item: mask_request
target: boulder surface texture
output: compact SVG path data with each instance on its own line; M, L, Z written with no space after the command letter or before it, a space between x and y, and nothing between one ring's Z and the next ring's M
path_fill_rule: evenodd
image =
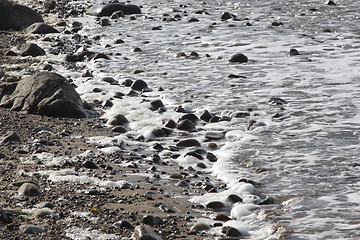
M58 74L50 72L38 72L33 75L20 80L13 93L9 94L9 89L3 88L7 90L5 94L0 92L1 99L0 102L0 106L10 108L16 111L25 111L36 114L54 117L83 118L87 117L86 110L84 109L82 101L79 95L71 84L62 76ZM0 85L0 90L2 89Z
M28 7L23 5L13 3L12 1L6 0L0 0L0 30L20 30L27 27L36 22L44 22L42 16L35 11Z

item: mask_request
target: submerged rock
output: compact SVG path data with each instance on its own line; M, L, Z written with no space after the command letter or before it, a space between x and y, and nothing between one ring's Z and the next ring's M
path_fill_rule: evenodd
M238 54L234 54L229 61L229 62L233 62L242 63L248 62L248 60L247 56L243 55L245 54L239 53Z
M16 111L27 111L31 113L48 116L55 117L83 118L87 117L87 114L79 95L71 84L62 76L58 74L49 72L39 72L23 79L18 83L14 92L12 93L7 93L7 95L0 93L1 98L0 105L2 107L10 108Z
M28 7L23 5L17 4L7 0L0 0L0 30L20 30L27 27L36 22L42 22L44 21L40 14Z

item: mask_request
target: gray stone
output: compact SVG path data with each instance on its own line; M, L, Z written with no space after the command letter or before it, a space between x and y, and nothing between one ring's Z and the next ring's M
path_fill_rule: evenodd
M20 232L24 233L25 234L32 234L45 232L46 231L42 228L32 225L21 225L19 228Z
M59 33L59 31L51 26L45 23L39 22L35 23L34 23L28 27L25 31L28 33L37 34L42 34L55 33Z
M32 211L32 215L36 218L43 218L52 214L53 213L52 210L51 210L48 208L42 208L40 209L36 209Z
M141 91L148 88L148 86L146 82L142 80L137 80L133 82L131 86L132 89L137 91Z
M21 196L31 196L29 197L36 196L41 196L41 194L42 194L39 186L35 184L31 183L23 183L18 190L18 194Z
M141 225L136 227L134 232L132 236L133 239L136 240L162 240L163 238L156 233L155 232L152 228L151 228L147 226Z
M179 122L176 126L177 129L185 131L189 131L190 132L195 130L196 128L195 129L195 124L191 121L187 119L185 120L183 120Z
M79 95L71 84L62 76L58 74L49 72L38 72L38 73L20 80L14 92L10 95L1 97L0 106L10 108L16 111L27 111L31 113L48 116L55 117L83 118L87 117L87 113L84 107ZM4 94L0 94L0 96Z
M176 146L179 147L197 147L201 146L200 142L195 139L185 139L187 140L182 140L177 143Z
M109 3L111 4L101 5L95 5L89 9L88 8L87 14L97 16L97 17L110 16L114 13L120 11L122 11L124 15L139 14L141 14L141 8L135 5L116 3Z
M247 56L243 55L245 54L239 53L238 54L234 54L229 61L229 62L233 62L242 63L248 62L248 60Z
M23 5L17 4L7 0L0 0L0 30L20 30L27 27L36 22L43 22L43 19L40 14L28 7Z
M31 57L41 56L45 55L45 53L44 49L43 49L36 44L32 43L27 44L23 45L20 51L20 55L23 56L33 56Z
M211 229L210 225L206 223L198 222L199 223L195 223L191 228L191 230L198 231L206 231Z
M5 210L3 210L0 206L0 222L9 223L11 222L11 220Z
M98 169L98 167L94 162L89 160L85 160L82 164L83 167L91 169Z
M10 142L14 142L21 141L21 139L19 135L15 132L11 131L9 131L0 138L1 139L0 141L0 145Z
M126 126L129 122L127 118L123 115L122 114L118 114L112 117L113 118L108 119L107 124L113 126L118 126L118 125L122 126Z
M112 225L114 226L122 229L134 229L134 227L129 221L125 220L121 220L116 222Z
M163 224L163 221L161 217L157 216L149 215L145 215L142 220L143 223L150 225L159 225Z

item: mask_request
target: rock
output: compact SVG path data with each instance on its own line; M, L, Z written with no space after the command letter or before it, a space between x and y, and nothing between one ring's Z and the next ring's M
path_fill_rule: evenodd
M14 142L21 141L21 139L19 135L16 132L10 131L8 132L2 136L0 141L0 145L2 145L9 142Z
M110 17L110 19L114 19L123 18L125 16L124 12L120 10L121 11L117 11L113 13L112 14Z
M104 77L100 80L108 83L111 85L116 85L119 83L112 77Z
M219 140L224 138L225 137L223 133L207 132L204 137L205 137L205 139L210 141L213 140Z
M220 213L216 215L215 214L214 220L223 221L227 221L231 220L230 217L227 216L227 215Z
M294 49L290 49L289 54L290 56L294 56L299 55L299 54L298 50Z
M327 2L327 6L328 5L336 6L336 3L333 1L331 0Z
M233 62L242 63L248 62L248 59L246 55L245 57L245 55L241 53L236 53L238 54L234 54L229 61L229 62Z
M280 98L276 97L271 97L269 101L269 103L276 105L286 105L287 103L288 102Z
M267 197L265 200L261 201L258 205L266 205L277 204L278 202L275 198L271 197Z
M36 209L32 211L32 215L36 218L43 218L47 216L48 216L54 212L48 208L42 208L40 209Z
M118 228L125 229L134 229L134 227L129 221L125 220L121 220L116 222L112 225Z
M184 177L179 173L174 173L170 175L170 178L175 179L181 179Z
M112 128L111 129L112 132L121 133L126 133L127 131L127 129L123 126L119 125L121 126L115 126Z
M23 183L18 190L18 193L21 197L22 195L27 196L31 196L29 197L36 196L41 196L41 194L42 194L39 186L33 183Z
M161 238L157 233L156 235L155 231L151 228L147 226L141 225L136 227L134 232L132 236L133 239L136 240L162 240L162 236Z
M109 3L111 4L99 5L95 5L88 9L87 14L97 16L97 17L110 16L114 13L118 11L122 11L124 15L139 14L141 14L141 8L135 5L116 3Z
M83 167L91 169L98 169L98 167L93 161L87 160L83 162L82 165Z
M222 234L223 232L226 236L233 237L237 237L242 236L241 232L235 228L228 226L226 226L222 228Z
M221 20L226 20L234 18L233 17L233 15L228 12L224 12L221 16Z
M251 113L245 112L239 112L235 114L234 117L237 118L244 118L251 115L249 114Z
M32 43L27 44L23 45L19 53L22 56L33 56L31 57L41 56L45 55L45 53L44 49L43 49L36 44Z
M142 220L143 223L150 225L159 225L163 224L164 221L163 221L161 217L157 216L149 215L145 215Z
M155 100L150 103L151 105L150 109L152 110L156 110L162 107L164 107L164 105L162 101L160 100Z
M191 121L195 124L200 120L195 114L191 113L188 113L179 118L179 121L182 121L187 119Z
M195 130L195 124L191 121L187 119L185 120L183 120L179 122L176 126L177 129L185 131L189 131L190 132Z
M17 4L7 0L0 0L0 30L15 30L17 31L27 27L36 22L42 22L44 21L40 14L30 8L23 5Z
M165 127L170 128L172 129L176 127L176 122L174 120L170 119L165 119L161 121L163 122L161 123L163 123Z
M132 89L137 91L141 91L147 88L148 88L148 86L146 82L142 80L137 80L133 82L131 86Z
M211 162L215 162L219 159L212 153L208 152L206 155L206 158Z
M200 154L194 151L190 151L192 152L188 152L184 155L187 156L192 156L200 160L203 160L203 156Z
M165 137L171 135L172 131L166 128L156 128L152 130L151 133L153 136L158 137Z
M199 223L195 223L191 228L191 230L198 231L206 231L211 229L210 225L206 223L198 222Z
M56 206L52 203L50 202L41 202L37 204L36 203L35 207L42 208L47 208L52 209Z
M31 113L53 117L83 118L87 117L87 112L84 108L79 95L71 84L62 76L58 74L49 72L38 72L31 76L25 78L19 81L14 92L10 95L1 97L0 106L10 108L16 111L27 111Z
M41 22L36 22L38 23L34 23L27 28L26 29L25 31L28 33L37 34L42 34L55 33L59 33L59 31L51 26L45 23Z
M188 139L184 140L180 140L176 145L178 147L199 147L201 146L200 142L195 139Z
M10 218L6 212L7 211L3 210L0 206L0 222L6 223L10 223L12 222Z
M127 118L123 115L122 114L118 114L108 119L107 124L113 126L121 125L122 126L126 126L129 122Z
M42 228L32 225L21 225L19 228L20 232L24 233L25 234L32 234L45 232L46 231Z
M225 208L225 207L224 203L223 203L219 201L211 201L213 202L209 202L206 206L208 208L212 209L217 210Z
M204 163L200 162L201 163L197 163L196 166L203 169L207 168L207 167Z
M94 56L90 58L93 60L100 59L104 59L109 60L110 59L106 54L102 53L96 53L93 55Z
M134 47L136 48L133 48L132 52L142 52L142 49L138 47Z
M245 130L247 131L252 130L253 125L258 121L252 119L248 121L245 126Z
M243 199L240 197L234 194L230 194L227 198L226 201L233 203L239 202L243 202Z
M211 113L207 110L203 110L205 111L201 114L200 119L206 122L209 122L212 117L214 117L214 114Z

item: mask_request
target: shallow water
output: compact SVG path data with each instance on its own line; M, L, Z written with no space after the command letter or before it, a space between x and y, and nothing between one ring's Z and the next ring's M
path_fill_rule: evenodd
M212 175L223 181L230 187L245 177L261 184L255 188L262 194L274 197L281 203L280 207L258 209L234 223L241 230L244 223L251 239L276 239L288 228L287 239L360 239L360 200L359 129L360 85L358 81L360 65L360 19L360 4L356 1L336 1L338 6L328 6L322 1L171 1L151 0L131 2L142 6L143 13L134 20L125 19L111 20L111 26L103 27L95 23L95 18L87 16L70 19L83 22L84 28L78 33L91 39L97 35L101 37L97 44L87 46L90 50L112 54L111 60L99 60L77 64L85 66L93 72L94 78L90 80L64 68L57 71L73 79L79 93L88 101L109 99L117 91L128 93L128 88L110 85L99 80L105 76L110 76L121 82L127 79L144 79L154 91L144 94L150 99L161 99L169 110L162 114L150 111L148 102L142 102L143 97L126 97L114 101L115 105L103 115L108 117L118 113L124 114L130 121L131 132L135 135L144 133L155 126L161 126L161 119L166 118L178 119L181 114L171 111L177 106L186 104L199 115L204 108L220 116L233 116L238 112L253 109L249 118L234 118L229 122L212 123L202 126L205 130L226 132L226 139L218 142L220 149L214 152L220 160L211 166ZM249 62L244 64L230 63L229 58L235 53L243 53L248 56ZM250 131L244 131L244 125L250 118L267 124ZM282 106L269 105L270 97L279 97L289 102ZM162 21L164 12L172 16L178 14L182 16L182 20L171 22ZM229 12L237 16L239 20L220 21L222 12ZM177 52L185 52L187 56L192 52L198 52L199 58L176 57ZM180 164L191 165L192 161L182 156L177 160ZM205 131L190 134L193 138L203 139ZM301 53L297 56L289 56L290 48L295 48ZM93 87L100 87L104 92L92 93ZM188 23L190 17L196 17L200 22ZM124 44L114 44L115 39L124 39ZM228 78L229 74L241 75L243 78ZM131 51L135 47L140 47L143 51L139 53ZM271 118L276 113L284 114L282 118ZM279 26L270 26L273 21L284 23ZM252 192L246 190L238 192L244 196ZM274 231L275 226L282 226L283 231ZM145 70L136 76L133 70ZM204 202L204 198L199 197L193 201ZM166 141L170 142L177 137L173 135ZM150 30L160 25L162 30ZM199 10L203 10L203 14L194 14ZM161 86L165 91L156 91Z

